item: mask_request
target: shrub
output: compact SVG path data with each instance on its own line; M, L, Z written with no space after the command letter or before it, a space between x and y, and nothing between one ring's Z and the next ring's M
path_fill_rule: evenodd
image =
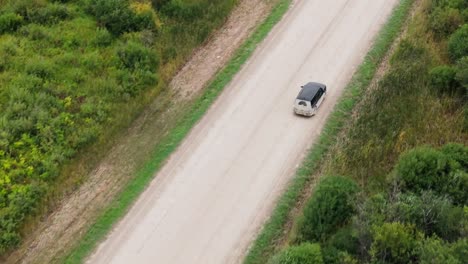
M358 248L357 248L359 243L357 230L355 229L351 226L348 226L341 228L333 235L330 238L327 242L327 246L328 245L341 251L347 252L353 254L357 254L358 252Z
M458 83L455 78L457 72L455 68L447 65L441 65L443 66L438 66L432 69L430 72L431 85L432 85L434 89L440 92L446 92L453 93L456 89L458 87Z
M303 243L297 246L292 246L285 249L280 252L269 261L269 264L322 264L323 262L320 245L319 244Z
M460 84L462 86L465 88L465 96L468 95L468 56L465 56L459 60L458 61L456 67L456 74L455 78Z
M188 21L197 19L197 17L201 17L203 13L206 9L206 7L203 2L199 3L180 0L171 0L166 4L164 5L161 11L164 14L169 16L174 17Z
M396 173L402 183L404 190L412 191L419 194L425 190L432 190L441 195L449 195L455 204L465 204L468 200L468 193L465 191L468 186L468 173L462 169L462 164L456 159L462 159L455 153L448 155L441 151L428 147L418 147L400 156L396 169ZM453 146L448 146L446 152L450 152L449 148L457 148Z
M100 25L106 27L113 35L119 35L125 32L138 31L147 28L155 28L153 17L146 12L145 12L140 15L133 11L130 7L128 0L90 0L88 7L88 12L95 16L96 19Z
M463 122L462 131L464 132L468 132L468 106L466 103L465 106L464 105L462 113L463 117Z
M71 13L65 5L59 4L53 3L55 4L48 4L47 6L35 9L29 10L28 21L33 23L42 24L54 24L71 17Z
M333 247L327 246L329 247L326 247L322 248L322 253L323 263L328 264L358 264L359 262L351 255L347 252L345 251L341 251Z
M448 198L444 197L440 197L431 192L424 192L419 195L409 193L399 194L396 200L388 206L387 211L386 221L414 224L419 230L423 231L426 235L430 236L435 234L440 237L450 241L458 239L462 234L464 217L462 208L454 206Z
M20 28L18 31L21 35L25 36L32 40L42 40L47 41L51 39L51 35L47 29L43 26L36 24L30 24Z
M468 55L468 24L465 24L450 36L448 43L448 48L449 54L451 58L454 62L463 57Z
M418 241L422 240L423 235L416 230L413 225L407 225L396 222L391 223L385 223L379 226L375 226L372 230L373 242L370 250L370 254L373 262L382 263L411 263L415 261L419 253L418 246L419 248Z
M28 64L27 64L25 69L28 74L36 76L42 79L49 79L53 78L54 74L55 74L56 70L55 66L50 61L46 60L43 59L45 58L32 58Z
M465 171L468 171L468 147L464 145L456 143L448 143L441 148L441 152L445 154L448 158L457 162L463 167Z
M431 3L431 12L438 8L451 8L456 9L460 11L466 10L468 7L468 2L465 0L432 0Z
M404 189L414 191L420 193L425 190L436 190L440 191L442 186L444 186L449 178L450 173L454 170L453 164L444 154L439 151L429 147L419 147L401 155L397 164L396 169L397 176L401 179Z
M437 8L430 14L430 25L431 29L435 32L437 37L443 37L447 36L452 33L460 27L463 23L463 18L459 10L452 8Z
M418 263L425 264L439 263L454 264L462 264L453 254L451 249L449 245L443 241L436 237L432 237L424 240L421 246L420 253L421 253L420 258L420 262Z
M13 1L10 1L11 10L15 13L18 14L28 21L29 19L29 15L30 15L32 11L37 10L46 6L47 2L43 0L17 0Z
M92 42L95 46L102 47L104 47L109 45L112 43L113 39L112 35L110 34L108 30L104 28L99 28L101 29L97 29L95 37L93 41Z
M169 2L171 1L169 0L152 0L151 2L152 6L156 9L160 9L164 5Z
M159 61L157 54L149 48L147 48L140 44L132 41L130 41L127 43L116 52L120 60L122 67L133 71L138 70L156 71Z
M336 176L329 176L321 180L311 198L307 203L304 210L304 220L302 224L299 228L300 238L310 241L324 241L340 227L346 224L355 211L355 200L359 189L354 181L347 178Z
M468 237L467 239L465 235L465 238L459 240L455 242L450 245L453 256L457 258L458 260L462 261L466 261L468 258Z
M23 21L23 17L19 15L12 13L6 13L0 15L0 34L6 33L9 32L13 32L15 31L22 25Z

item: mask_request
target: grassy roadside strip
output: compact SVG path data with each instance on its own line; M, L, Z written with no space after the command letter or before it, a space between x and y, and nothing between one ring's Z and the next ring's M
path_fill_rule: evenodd
M336 140L339 133L350 116L353 109L372 80L377 70L380 63L387 53L395 38L399 35L400 31L414 0L401 0L397 7L393 10L392 14L387 22L380 31L371 49L345 89L344 93L329 117L323 130L317 142L315 143L297 171L295 176L285 192L279 200L271 216L252 245L244 262L246 264L260 264L267 263L268 259L274 252L275 246L275 242L283 233L283 228L288 218L290 212L294 207L300 195L313 174L313 172L321 162L325 154Z
M231 80L253 53L256 47L268 34L277 22L279 22L290 6L291 0L280 0L265 20L259 25L255 31L236 52L225 67L218 73L199 98L194 103L187 115L182 118L175 127L156 147L150 159L137 173L135 177L123 190L111 204L89 229L84 236L65 258L62 262L69 263L82 263L85 259L112 228L115 223L123 217L130 207L138 197L145 189L147 185L153 178L155 173L169 156L178 146L196 123L200 120L224 88Z

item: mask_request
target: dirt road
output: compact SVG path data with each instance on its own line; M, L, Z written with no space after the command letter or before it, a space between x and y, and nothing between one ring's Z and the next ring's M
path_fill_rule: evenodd
M278 197L292 176L303 154L320 132L328 115L331 111L352 73L362 60L374 37L396 4L397 0L304 0L296 1L281 23L276 27L233 81L166 164L126 216L90 258L88 263L240 263L250 243L269 215ZM318 81L328 84L328 95L315 117L303 119L292 114L292 104L300 86L308 81Z

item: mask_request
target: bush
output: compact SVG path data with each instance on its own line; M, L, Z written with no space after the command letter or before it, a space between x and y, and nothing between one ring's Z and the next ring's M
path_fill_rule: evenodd
M448 49L450 57L454 62L463 57L468 55L468 24L465 24L450 36L448 43Z
M439 263L452 264L463 264L455 257L454 257L451 249L449 245L443 241L436 237L432 237L424 240L421 247L420 252L421 253L420 258L420 262L418 263L425 264Z
M449 180L450 175L456 168L452 162L441 152L429 147L420 147L411 150L408 152L401 155L396 167L396 173L403 185L404 190L408 190L420 193L425 190L436 190L440 192Z
M0 15L0 34L3 34L9 32L13 32L15 31L22 25L23 21L23 17L19 15L12 13L6 13Z
M160 9L164 5L169 2L171 1L169 0L152 0L151 2L152 6L156 9Z
M300 238L310 241L324 241L340 227L346 225L350 218L355 213L355 201L359 188L353 180L347 178L336 176L329 176L321 180L316 188L314 193L311 198L307 203L304 209L304 220L299 229L299 234Z
M117 53L123 68L129 69L133 71L138 70L156 71L159 61L157 54L149 48L147 48L140 44L132 41L130 41L118 50Z
M326 248L322 248L322 253L323 263L328 264L358 264L359 262L351 255L347 252L345 251L341 251L333 247L324 247Z
M188 21L197 19L197 17L201 17L203 13L208 7L203 2L199 3L180 0L171 0L163 6L161 12L168 16L174 17Z
M456 65L456 74L455 78L460 84L462 86L465 88L465 96L468 95L468 56L465 56L459 60L458 61Z
M455 143L448 143L441 148L441 152L445 154L448 158L457 162L462 166L465 171L468 171L468 147L461 144Z
M444 37L449 35L459 28L463 23L463 18L459 10L452 8L437 8L430 14L430 25L431 29L435 32L437 37Z
M438 66L432 69L430 72L431 85L432 85L434 89L440 92L447 92L452 93L456 90L459 85L455 78L457 72L455 68L447 65L441 65L443 66Z
M71 13L65 5L59 4L49 4L49 5L29 11L28 21L39 24L54 24L71 17Z
M372 229L373 241L370 251L371 258L374 263L414 263L419 253L419 248L418 241L423 240L423 235L416 230L413 225L407 225L396 222L391 223L385 223L380 226L376 226Z
M466 7L467 5L465 0L435 0L431 1L433 6L436 7L440 7L444 8L446 7L455 8L460 10Z
M354 255L358 253L358 244L359 246L358 235L357 230L355 229L351 226L347 226L342 228L341 228L333 235L330 238L327 242L327 246L328 245L341 251L347 252Z
M467 260L468 258L468 238L465 236L466 237L455 242L450 245L453 256L462 262Z
M112 36L107 29L103 28L99 28L101 29L97 29L95 37L93 41L92 42L93 45L100 47L105 47L111 44L113 40L113 38Z
M319 244L303 243L297 246L292 246L285 249L280 252L269 261L269 264L322 264L323 262L320 245Z
M449 199L443 197L439 197L430 192L424 192L420 195L417 195L409 193L403 194L399 194L396 200L390 204L386 210L387 214L386 221L414 224L419 230L423 231L426 235L431 236L435 234L443 239L450 241L456 240L462 235L463 231L464 217L462 208L454 206Z
M27 65L26 65L25 69L28 74L36 76L42 79L49 79L53 78L54 74L56 73L56 69L54 65L54 64L47 60L44 60L44 58L31 58L31 59Z
M468 132L468 106L466 103L465 106L464 105L462 113L463 117L463 122L462 131L464 132Z
M468 186L468 174L459 161L461 159L463 163L464 158L459 157L457 153L450 153L458 151L467 151L460 149L463 147L450 145L445 151L448 155L441 151L428 147L422 147L416 148L400 156L396 169L396 173L403 186L404 190L415 192L419 194L425 190L432 190L441 195L449 195L455 204L466 204L468 200L468 193L465 191Z
M96 19L100 25L106 27L113 35L119 35L125 32L137 31L148 28L155 28L153 17L146 12L145 12L140 15L133 11L130 7L128 0L90 0L88 7L88 12L95 16Z

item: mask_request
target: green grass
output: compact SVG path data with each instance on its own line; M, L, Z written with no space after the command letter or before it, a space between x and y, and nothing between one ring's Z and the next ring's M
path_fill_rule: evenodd
M372 80L377 70L380 63L387 53L394 40L398 35L414 0L402 0L398 6L393 12L389 20L379 33L371 49L348 85L342 97L329 117L318 141L314 144L286 191L279 200L277 205L272 215L253 244L244 262L247 264L265 264L274 252L277 240L281 237L284 232L284 227L288 219L289 214L296 204L302 192L323 159L325 154L330 148L336 140L345 123L349 118L354 107L359 101Z
M272 28L282 17L288 9L291 1L289 0L280 0L271 13L265 20L238 50L233 57L224 68L220 71L201 96L195 102L189 114L182 118L175 128L161 141L155 149L150 159L143 168L139 170L134 180L131 181L105 211L88 230L78 244L64 260L65 263L82 263L95 247L105 236L119 219L123 217L133 203L146 187L162 164L177 147L195 124L198 122L224 88L232 79L252 54L257 46L267 35Z

